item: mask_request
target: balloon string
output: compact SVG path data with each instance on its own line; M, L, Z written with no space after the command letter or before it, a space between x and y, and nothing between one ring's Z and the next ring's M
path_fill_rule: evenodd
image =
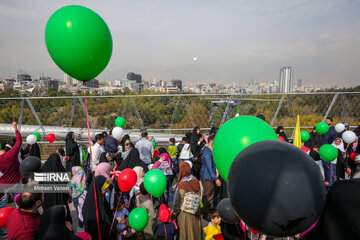
M93 172L95 170L93 169L92 168L92 155L91 140L90 131L89 118L87 102L86 93L86 88L84 88L85 99L84 100L86 112L87 121L88 137L90 153L90 168ZM85 83L84 81L84 85L85 87Z
M114 215L111 226L108 236L109 238L113 227L113 225L115 220L116 214L118 210L119 205L121 200L122 195L122 191L120 194L119 200L117 205L116 210L114 214ZM110 197L109 200L110 202Z
M96 210L97 222L98 230L99 240L101 240L101 236L99 222L98 206L97 201L97 197L95 183L95 179L93 179L94 185L94 190L95 202Z
M239 236L241 236L241 232L240 232L238 224L235 224L236 228L238 232ZM246 240L246 232L245 230L244 236L244 240ZM240 223L239 224L240 226ZM246 228L246 227L245 226L245 228Z

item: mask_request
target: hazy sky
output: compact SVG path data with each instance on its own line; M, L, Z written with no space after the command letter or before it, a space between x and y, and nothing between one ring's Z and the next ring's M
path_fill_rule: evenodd
M71 4L83 5L95 11L107 22L113 36L113 53L109 65L99 77L100 80L111 80L117 78L124 78L129 71L139 73L146 77L160 77L165 80L179 78L188 83L201 82L225 82L271 81L278 80L280 67L289 66L294 68L295 80L302 78L304 84L351 86L360 85L360 0L305 0L299 1L277 0L119 0L87 1L83 0L71 1L47 0L0 0L0 78L14 76L22 69L36 77L42 73L58 78L63 78L63 73L57 67L48 54L44 39L44 31L46 23L51 14L59 8ZM198 60L192 61L195 56Z

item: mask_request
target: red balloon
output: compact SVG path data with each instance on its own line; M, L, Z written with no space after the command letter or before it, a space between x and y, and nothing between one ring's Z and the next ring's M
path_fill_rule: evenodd
M47 135L46 138L48 142L53 143L54 142L56 138L54 134L51 133Z
M8 219L11 213L14 209L15 208L9 207L5 207L0 210L0 227L6 227Z
M132 189L135 185L137 181L137 175L135 171L129 168L122 170L118 177L118 185L120 189L122 192L126 192Z

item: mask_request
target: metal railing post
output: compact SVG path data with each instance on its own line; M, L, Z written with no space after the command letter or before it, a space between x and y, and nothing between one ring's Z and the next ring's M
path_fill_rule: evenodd
M347 121L347 115L344 101L344 97L343 94L340 94L341 106L342 106L343 114L343 118L345 124Z
M139 111L133 97L131 97L131 100L133 104L133 106L135 110L135 112L140 122L141 127L145 126L144 125L144 124Z
M18 128L21 132L21 127L23 116L24 105L24 101L22 98L21 103L20 111L18 121Z
M28 105L36 120L39 126L43 133L43 135L45 134L45 130L35 110L32 104L31 105L31 101L27 98L26 97L26 101Z
M283 94L279 103L276 111L274 115L270 124L272 126L274 125L275 121L280 110L285 98L285 95Z
M296 118L294 112L292 101L292 99L290 95L287 95L288 98L291 111L291 114L293 118L294 124L294 129L292 134L292 138L294 138L296 123Z
M73 99L73 106L70 119L69 128L73 127L72 126L74 116L76 108L77 103L76 99Z
M333 98L331 104L330 104L328 109L322 121L324 122L329 115L335 103L337 98L339 95L339 93L336 93Z
M81 103L82 108L85 115L86 116L87 115L86 110L85 104L84 103L82 99L83 98L79 98L79 102ZM89 119L90 127L94 129L95 128L91 118L89 113Z

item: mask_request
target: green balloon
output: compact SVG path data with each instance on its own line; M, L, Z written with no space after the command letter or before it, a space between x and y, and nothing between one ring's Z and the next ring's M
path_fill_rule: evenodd
M274 130L266 122L261 119L251 116L238 116L240 117L233 118L228 121L220 128L215 137L213 147L213 151L214 161L217 168L222 177L227 181L228 173L231 165L234 160L239 153L248 146L257 142L268 140L279 140Z
M317 133L320 135L322 135L328 132L329 128L328 124L327 124L324 122L319 122L316 126L315 128Z
M301 141L303 142L307 142L310 138L310 134L306 131L301 131Z
M59 9L50 17L47 23L45 31L45 40L48 51L55 63L66 73L77 80L84 81L92 80L104 70L110 59L112 52L112 39L110 31L104 20L95 12L85 7L76 5L70 5Z
M153 141L151 141L152 143L155 150L156 145L155 141L151 140Z
M158 198L161 197L165 190L166 189L167 181L166 177L163 172L157 169L154 169L149 171L145 174L144 181L144 186L147 191L153 196Z
M338 149L333 146L329 144L325 144L321 146L319 150L319 155L320 153L321 158L328 162L334 161L337 158L338 154Z
M115 124L118 128L119 127L123 128L125 126L126 122L126 121L123 117L119 117L115 119Z
M37 137L37 141L40 141L41 139L41 134L37 132L34 132L33 135L35 135Z
M137 231L142 231L148 224L149 219L147 211L143 208L135 208L130 212L128 220L131 227L132 228Z

